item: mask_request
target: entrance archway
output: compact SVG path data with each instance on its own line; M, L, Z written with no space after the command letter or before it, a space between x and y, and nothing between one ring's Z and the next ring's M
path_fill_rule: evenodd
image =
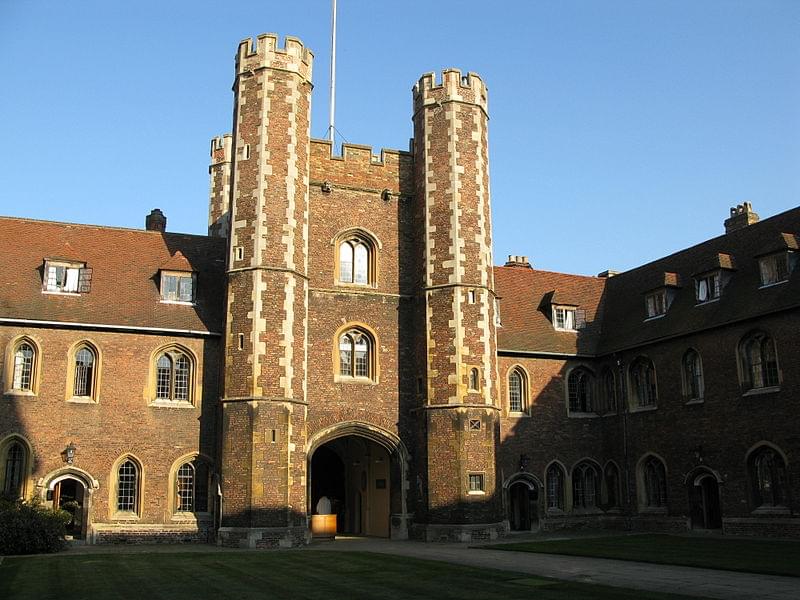
M37 481L38 494L46 506L64 509L72 515L71 521L67 526L67 535L74 540L85 540L92 543L92 525L91 520L92 496L94 491L99 488L99 482L88 473L72 465L52 472Z
M691 529L722 529L722 520L719 489L719 482L716 476L710 471L704 469L696 472L687 482L687 487L689 499Z
M537 531L539 527L539 484L532 476L515 476L506 483L507 493L507 511L510 531Z
M323 522L316 516L327 510L336 515L336 534L358 535L404 539L408 537L408 516L406 510L406 493L407 453L403 444L396 435L374 426L351 422L337 425L314 435L309 442L308 455L308 505L312 523Z

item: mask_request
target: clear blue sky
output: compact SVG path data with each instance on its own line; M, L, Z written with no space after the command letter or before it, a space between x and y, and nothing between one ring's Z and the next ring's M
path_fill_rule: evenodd
M800 205L800 0L514 1L437 0L390 2L339 0L337 127L349 142L406 150L411 133L411 87L422 73L452 66L481 73L490 90L490 139L495 261L501 264L507 254L527 254L538 268L590 274L609 268L624 270L721 233L729 207L748 199L763 218ZM203 233L206 229L209 138L231 130L233 57L239 39L263 32L296 35L316 52L312 135L323 138L327 124L329 0L260 1L0 1L0 137L4 150L0 170L0 214L141 228L145 214L156 205L167 214L171 231Z

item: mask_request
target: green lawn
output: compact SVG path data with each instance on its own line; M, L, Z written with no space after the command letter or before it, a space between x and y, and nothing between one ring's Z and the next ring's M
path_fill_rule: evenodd
M5 600L30 599L141 599L150 600L254 598L275 599L316 599L325 600L378 598L382 600L417 598L454 599L472 598L506 600L534 597L538 600L615 599L677 599L686 597L576 583L562 582L513 573L460 566L439 562L360 552L300 551L214 553L92 554L7 558L0 566L0 597Z
M800 576L800 542L751 540L725 537L697 537L650 534L637 535L540 541L482 546L491 549L594 557L688 566L777 575Z

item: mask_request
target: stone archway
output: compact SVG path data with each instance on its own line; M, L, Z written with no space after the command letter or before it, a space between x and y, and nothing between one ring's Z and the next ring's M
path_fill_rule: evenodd
M92 544L93 538L92 515L92 497L95 490L99 488L99 482L88 473L75 467L66 467L52 472L40 479L37 483L40 497L46 506L66 510L72 514L72 518L67 527L67 535L74 540L81 540Z
M689 502L689 509L690 525L692 529L713 530L722 529L722 516L719 485L722 480L717 473L705 467L698 467L688 474L685 480Z
M528 473L517 473L508 478L504 484L507 516L510 531L538 531L540 526L540 505L542 484L535 475Z
M325 429L310 437L307 448L307 505L313 521L323 495L331 504L331 512L337 515L338 532L356 535L369 535L394 539L407 539L409 522L406 497L407 491L408 453L404 444L394 433L373 425L359 422L346 422Z

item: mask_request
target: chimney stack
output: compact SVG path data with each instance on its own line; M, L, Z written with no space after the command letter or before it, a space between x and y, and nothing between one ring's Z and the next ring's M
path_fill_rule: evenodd
M504 266L509 267L520 267L527 268L531 269L532 267L529 261L528 256L508 255L508 259Z
M165 216L161 210L155 207L150 214L146 216L145 223L145 229L149 231L154 231L165 232L167 220Z
M759 221L759 216L752 210L752 206L750 202L746 202L730 208L730 217L724 221L725 230L726 234L742 229Z

